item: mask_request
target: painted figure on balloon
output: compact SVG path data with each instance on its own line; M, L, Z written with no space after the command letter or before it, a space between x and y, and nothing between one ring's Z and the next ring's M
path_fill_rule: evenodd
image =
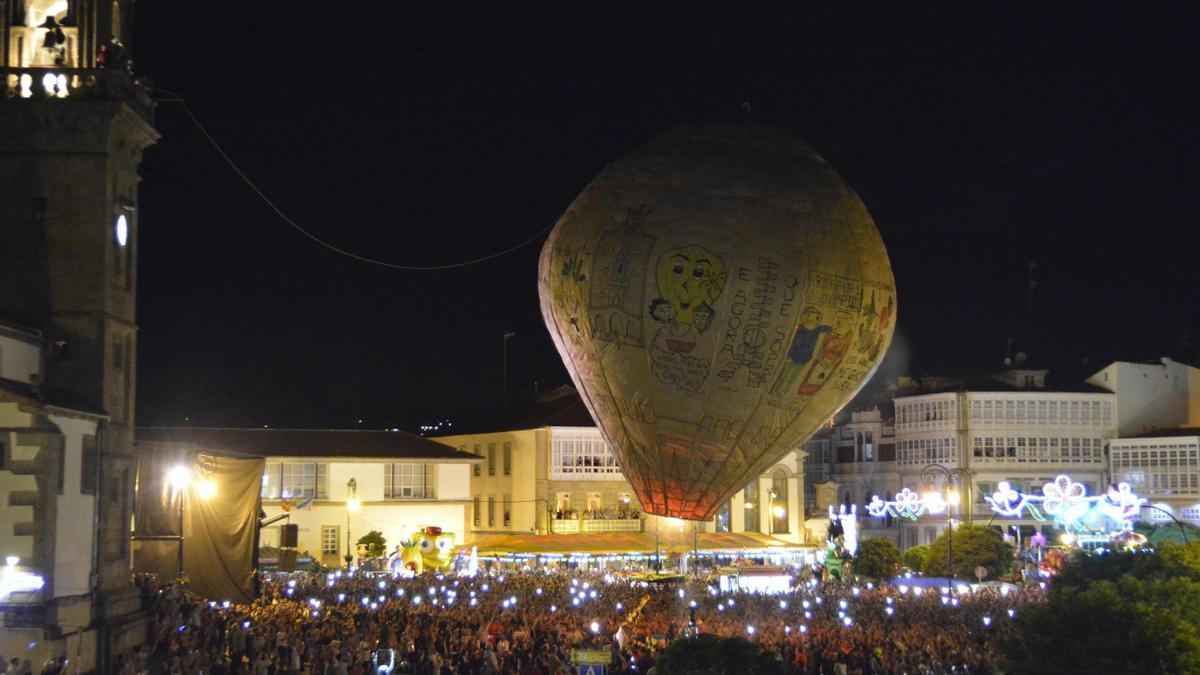
M657 287L660 296L649 303L650 316L659 326L652 341L651 370L661 382L674 385L683 392L694 393L699 391L708 375L712 346L702 341L702 337L711 327L714 311L713 304L721 294L725 284L725 265L713 254L700 246L686 246L667 251L660 257L656 270Z
M577 339L582 336L584 325L581 315L585 300L584 286L587 281L587 276L583 269L582 257L579 251L568 250L563 252L560 273L562 281L555 296L555 301L567 317L575 332L571 339Z
M810 305L802 310L800 320L787 353L785 364L772 389L772 394L781 395L790 393L798 380L811 366L823 337L832 332L833 327L822 323L823 314L817 307Z
M868 304L863 309L863 320L860 327L857 351L868 361L873 361L879 354L884 338L887 334L894 308L894 297L888 293L886 306L876 310L876 293L872 290Z
M824 336L817 352L816 360L798 389L797 393L802 396L811 396L817 393L833 374L844 358L851 345L853 334L852 324L848 316L839 314L835 320L832 330Z

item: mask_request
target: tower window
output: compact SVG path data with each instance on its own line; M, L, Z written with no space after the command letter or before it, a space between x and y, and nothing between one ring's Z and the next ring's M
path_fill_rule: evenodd
M128 222L125 214L122 213L117 216L114 228L114 232L116 243L121 247L125 247L128 242Z

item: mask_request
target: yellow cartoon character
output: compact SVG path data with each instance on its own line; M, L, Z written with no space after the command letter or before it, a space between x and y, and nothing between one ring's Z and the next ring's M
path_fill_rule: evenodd
M413 539L423 561L423 568L440 571L448 568L452 565L455 539L453 533L443 533L440 527L427 527L422 531L414 534Z
M660 294L674 309L673 321L682 326L692 326L696 313L704 318L703 326L697 326L698 332L703 332L708 326L712 312L711 304L718 298L723 290L726 277L725 266L718 257L700 246L691 245L668 250L660 257L656 271L657 286Z
M424 560L422 556L418 542L413 539L402 541L402 549L400 555L400 563L402 570L416 574L422 573L424 569Z

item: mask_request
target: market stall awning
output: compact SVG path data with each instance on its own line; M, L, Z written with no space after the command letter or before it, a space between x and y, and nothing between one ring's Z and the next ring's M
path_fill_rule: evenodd
M584 553L594 555L654 553L656 549L656 536L654 532L634 532L630 533L566 534L541 535L527 534L503 534L487 535L474 540L468 546L476 547L480 556L512 554L561 554ZM664 553L692 551L694 548L702 552L774 551L812 550L813 546L802 546L758 533L700 533L693 539L692 533L661 533L657 548Z

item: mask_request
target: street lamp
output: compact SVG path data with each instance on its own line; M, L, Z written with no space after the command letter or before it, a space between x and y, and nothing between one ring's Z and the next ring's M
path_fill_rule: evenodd
M939 464L930 464L923 467L921 475L922 481L928 490L926 496L930 504L929 509L935 513L939 506L945 508L947 521L947 583L950 593L953 594L953 533L952 506L960 504L960 490L970 487L970 474L968 470L960 468L951 469ZM935 491L938 475L945 479L946 491L944 501L940 492Z
M347 499L346 503L347 513L347 552L345 558L348 571L354 558L351 552L351 514L356 511L361 507L361 503L357 495L357 483L356 479L352 477L347 481Z
M184 576L184 555L185 501L188 497L188 489L193 486L193 482L195 471L190 465L177 465L167 471L167 482L176 493L179 504L179 515L178 519L179 541L177 560L177 567L179 579ZM205 500L210 499L216 495L217 490L215 482L208 478L203 478L195 483L196 495Z

